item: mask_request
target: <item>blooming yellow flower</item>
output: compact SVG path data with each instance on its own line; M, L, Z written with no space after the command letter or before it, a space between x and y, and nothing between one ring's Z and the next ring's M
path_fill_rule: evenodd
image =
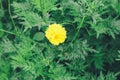
M53 24L49 25L49 26L45 32L45 35L48 40L54 45L59 45L59 44L64 42L66 38L66 32L65 28L64 28L59 24Z

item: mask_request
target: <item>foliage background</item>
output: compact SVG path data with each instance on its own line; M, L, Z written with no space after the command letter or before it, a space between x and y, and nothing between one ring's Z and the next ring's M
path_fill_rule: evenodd
M0 0L0 80L120 80L120 23L120 0ZM55 46L49 43L49 42L45 37L45 31L48 25L55 23L62 24L66 28L67 32L67 38L65 42L59 46Z

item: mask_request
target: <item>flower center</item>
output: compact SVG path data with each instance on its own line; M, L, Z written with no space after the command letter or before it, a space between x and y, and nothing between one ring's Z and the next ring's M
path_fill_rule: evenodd
M54 39L58 39L59 38L57 34L56 36L55 34Z

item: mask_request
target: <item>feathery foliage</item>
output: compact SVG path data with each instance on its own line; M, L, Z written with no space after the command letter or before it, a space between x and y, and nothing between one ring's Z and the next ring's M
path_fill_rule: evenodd
M120 69L119 71L120 65L120 26L120 0L0 0L0 80L120 80ZM59 24L65 29L66 33L66 40L62 43L56 46L51 44L47 39L45 35L45 32L50 24ZM59 35L61 36L62 34L60 31L60 34L56 36L52 34L50 38L54 38L59 41ZM50 31L54 34L54 29Z

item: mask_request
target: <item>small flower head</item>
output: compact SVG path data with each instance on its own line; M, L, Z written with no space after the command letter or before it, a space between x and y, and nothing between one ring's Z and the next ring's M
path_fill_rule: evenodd
M49 25L49 26L45 32L45 35L48 40L54 45L59 45L59 44L64 42L66 38L66 32L65 28L64 28L59 24L53 24Z

